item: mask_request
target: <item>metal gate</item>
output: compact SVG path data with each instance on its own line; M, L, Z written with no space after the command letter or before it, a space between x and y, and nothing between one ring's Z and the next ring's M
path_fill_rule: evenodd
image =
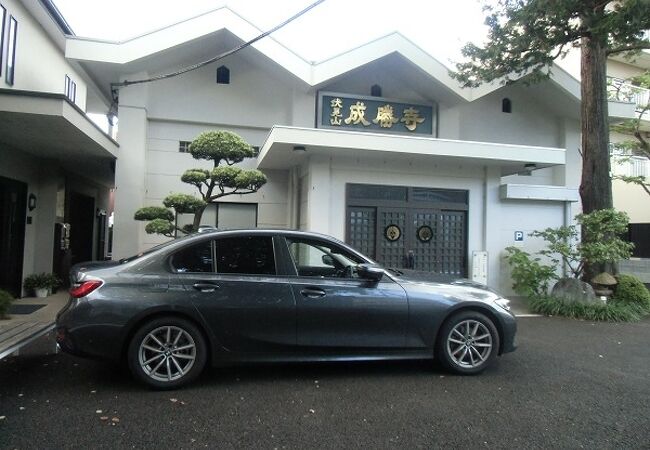
M388 267L411 269L458 276L466 276L467 270L467 191L451 191L417 188L407 188L367 185L349 185L347 203L347 242L360 251ZM404 189L402 194L385 192L392 189ZM373 192L375 188L381 188L382 192Z

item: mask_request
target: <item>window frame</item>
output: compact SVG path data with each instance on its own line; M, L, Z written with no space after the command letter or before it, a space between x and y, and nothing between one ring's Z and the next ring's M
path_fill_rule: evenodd
M65 82L64 93L66 98L73 103L77 102L76 101L76 84L69 75L65 74Z
M295 236L285 236L284 240L289 267L291 271L291 276L300 279L336 280L341 281L359 281L363 279L356 277L328 277L309 275L300 275L298 271L298 266L290 247L290 244L294 242L310 245L321 251L323 251L318 247L329 247L332 249L337 249L342 252L352 255L362 261L356 264L373 263L360 254L354 252L347 248L336 243L325 240L320 240L311 236L307 237Z
M189 146L190 146L192 141L180 140L179 139L179 144L178 149L179 153L190 153Z
M189 274L192 275L212 275L216 274L216 247L214 241L215 241L214 237L209 239L203 240L186 245L172 252L167 258L167 266L171 273L179 275ZM207 272L181 272L176 269L173 263L174 256L183 251L195 246L204 245L207 240L210 245L210 249L212 260L211 271Z
M223 236L216 236L212 238L213 254L213 273L218 276L251 277L275 277L282 276L284 269L283 265L280 262L275 236L268 234L235 234L237 235ZM273 263L275 274L269 274L231 273L223 273L218 271L218 257L216 241L220 240L235 239L248 238L251 237L260 237L270 239L273 259Z
M12 15L10 15L9 22L7 49L6 69L5 78L6 83L12 86L14 85L15 77L16 53L17 40L18 20ZM11 68L9 64L11 59Z
M0 4L1 16L2 23L0 25L0 77L3 74L4 58L5 35L6 27L6 19L7 11L4 5Z

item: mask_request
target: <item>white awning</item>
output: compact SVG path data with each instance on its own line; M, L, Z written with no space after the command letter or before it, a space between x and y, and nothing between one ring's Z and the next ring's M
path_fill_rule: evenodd
M258 158L258 169L285 169L302 163L311 155L317 154L334 156L343 154L358 157L370 157L378 155L385 159L396 158L411 158L414 162L438 160L442 162L457 163L485 166L499 166L503 176L522 172L533 165L535 169L564 165L566 160L565 150L561 148L530 146L441 139L427 137L322 129L274 126L261 149ZM304 147L306 151L296 151L294 147Z

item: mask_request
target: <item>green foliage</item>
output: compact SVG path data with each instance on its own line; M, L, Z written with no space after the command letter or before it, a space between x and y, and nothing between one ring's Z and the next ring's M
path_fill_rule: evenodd
M145 225L145 229L146 233L151 234L159 234L164 235L168 237L172 237L175 230L175 227L173 223L167 220L163 219L154 219Z
M173 212L166 208L162 207L154 206L149 207L144 207L137 210L134 216L134 219L140 221L150 221L156 219L161 219L169 221L174 221L174 216Z
M555 315L592 321L626 322L639 321L645 314L637 308L626 305L610 303L606 304L593 304L571 303L552 297L544 296L530 299L529 304L530 309L535 313L554 316Z
M39 273L30 275L25 278L23 282L23 285L26 290L32 290L40 288L52 289L56 288L61 285L61 280L55 275L50 273L46 273L42 272L44 273Z
M0 290L0 319L5 318L6 314L14 299L12 295L6 291L4 290Z
M192 214L199 210L204 208L206 204L203 200L188 194L175 193L169 195L163 200L163 204L167 207L175 210L177 214Z
M258 170L244 170L233 165L255 155L252 147L236 134L228 131L208 131L200 134L190 145L189 151L195 159L202 159L212 161L214 166L212 170L197 168L186 170L181 177L181 181L195 187L198 191L201 199L188 194L172 193L163 200L164 208L160 207L142 208L136 212L135 219L151 221L145 228L146 232L174 236L176 232L189 233L194 232L200 223L203 212L207 204L216 202L219 198L235 194L250 194L258 191L267 181L266 176ZM173 208L176 214L194 214L193 224L178 228L174 222L174 214L165 208ZM223 161L226 165L220 166Z
M541 263L541 258L532 256L528 253L516 247L507 247L507 252L506 259L508 263L512 268L513 289L519 294L527 297L542 296L547 294L549 283L558 278L553 266L547 265Z
M201 159L210 160L215 162L215 166L219 165L219 161L224 161L229 165L240 162L247 158L255 156L253 148L244 140L236 134L228 131L208 131L202 133L190 144L189 151L195 159Z
M207 181L210 175L209 171L202 169L192 169L185 171L181 177L181 181L193 185L200 186Z
M633 244L623 241L619 236L627 230L628 218L626 213L617 211L613 209L605 209L595 211L589 214L581 214L576 217L576 221L582 228L582 240L580 241L578 227L573 225L556 228L548 228L542 231L534 231L531 236L544 239L547 243L547 247L538 253L550 258L556 265L563 261L576 279L582 275L585 264L613 263L623 259L628 259L631 255Z
M641 312L650 313L650 292L639 279L631 275L622 274L617 277L618 281L614 294L609 301L614 304L625 305L638 308Z
M559 57L565 55L568 48L581 46L583 37L596 40L611 53L624 52L641 48L650 48L650 44L643 40L643 30L650 28L650 3L646 0L631 0L619 2L606 1L598 3L574 0L508 0L484 1L485 23L489 27L487 43L482 47L469 42L461 51L468 61L457 64L457 72L452 74L465 86L477 86L483 83L498 80L504 83L515 80L528 73L528 81L538 81L549 77L552 62Z

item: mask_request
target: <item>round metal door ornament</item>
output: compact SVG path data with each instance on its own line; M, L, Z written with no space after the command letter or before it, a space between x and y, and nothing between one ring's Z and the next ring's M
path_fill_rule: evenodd
M385 229L385 235L386 239L392 242L392 241L396 241L400 239L401 235L401 230L398 225L393 224L389 224Z
M417 229L417 235L418 239L422 242L428 242L432 239L433 235L433 232L430 226L425 225L421 226Z

